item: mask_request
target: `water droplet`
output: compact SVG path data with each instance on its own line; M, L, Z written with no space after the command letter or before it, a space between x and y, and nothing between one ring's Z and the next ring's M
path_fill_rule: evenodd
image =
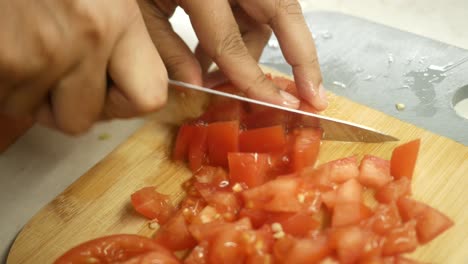
M429 74L427 72L422 75L424 76L429 76Z
M389 53L388 56L388 64L392 64L394 62L394 58L392 53Z
M363 68L359 67L356 69L356 73L361 73L365 70Z
M278 40L274 39L270 39L268 42L268 47L272 48L277 49L279 48L279 44Z
M337 86L342 88L346 88L346 84L342 83L343 82L334 81L333 84Z
M408 85L403 85L402 88L409 89L411 87Z
M321 33L321 37L324 39L331 39L333 37L331 33L327 30L326 30L322 32Z
M369 81L373 79L375 77L371 75L367 75L364 79L365 81Z

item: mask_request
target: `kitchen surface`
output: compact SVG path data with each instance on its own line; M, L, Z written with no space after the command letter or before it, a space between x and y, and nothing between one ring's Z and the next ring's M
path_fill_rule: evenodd
M4 153L0 157L0 260L6 256L10 244L22 227L36 212L73 182L129 136L145 122L142 118L137 120L117 121L96 125L90 132L78 138L71 138L38 126L34 127ZM301 1L305 12L322 10L340 12L362 18L452 45L464 49L468 49L468 34L466 34L466 15L468 11L468 4L465 0L443 1L427 1L418 0L409 2L404 0L392 1L380 1L372 0L358 1L350 0L312 1ZM178 32L184 37L192 48L196 42L193 32L183 28L189 22L180 9L173 19L173 23ZM326 68L323 76L328 76L325 71L333 72L333 68ZM332 83L340 80L328 80ZM321 45L327 45L324 41Z

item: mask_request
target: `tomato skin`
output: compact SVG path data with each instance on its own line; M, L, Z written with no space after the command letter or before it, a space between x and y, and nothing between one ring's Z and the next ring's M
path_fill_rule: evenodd
M291 159L292 159L292 165L293 171L300 172L304 167L314 166L318 156L323 132L321 129L307 128L300 128L294 130L295 141Z
M228 153L229 175L231 186L235 185L236 183L243 184L250 188L258 186L266 182L268 177L267 173L270 168L269 165L269 155L265 154L251 153Z
M208 130L206 126L202 125L197 125L192 127L192 133L193 133L191 141L188 150L189 167L193 173L202 167L202 165L207 163L207 140Z
M276 126L266 127L262 128L252 129L244 131L239 135L239 147L241 152L267 153L271 152L280 151L284 149L286 143L286 139L283 126L278 125Z
M155 235L154 240L159 244L168 248L173 251L183 250L191 248L195 246L196 242L192 236L189 232L187 222L183 213L183 211L178 211L174 216L170 218L168 222L164 225L162 225Z
M386 235L386 239L384 243L382 255L385 256L391 256L399 254L408 253L413 251L417 248L418 244L417 236L415 226L416 228L416 221L412 220L407 222L401 226L395 228L389 231Z
M142 215L149 219L156 219L159 224L164 224L168 219L174 211L174 207L171 202L170 197L162 194L156 191L156 187L144 187L131 195L131 202L135 210Z
M71 249L65 253L54 262L54 264L80 264L91 263L91 261L96 260L101 261L98 263L112 263L125 261L139 255L151 252L157 252L168 259L172 259L176 262L162 262L165 263L179 263L173 254L167 249L149 238L137 235L119 234L121 235L112 235L99 238L85 242Z
M226 122L218 122L212 123L208 125L207 137L208 153L210 164L214 166L219 166L228 167L228 161L227 154L230 152L239 152L239 121L228 121Z
M390 174L390 161L382 159L378 157L370 155L365 155L361 162L359 169L360 169L360 173L358 179L361 184L367 187L378 189L383 186L390 182L393 178Z
M420 146L420 138L415 140L411 141L397 147L393 150L390 163L391 163L391 175L397 179L404 177L412 178L415 167L418 154Z
M403 197L411 194L411 184L410 180L406 177L402 177L394 181L392 181L383 186L382 188L378 189L375 195L376 200L380 202L381 203L386 203L386 204L390 203L395 202L401 197Z
M183 161L187 159L189 146L190 142L192 139L193 130L193 126L187 124L183 124L179 129L178 132L174 146L174 148L172 154L172 159L174 160L178 160Z

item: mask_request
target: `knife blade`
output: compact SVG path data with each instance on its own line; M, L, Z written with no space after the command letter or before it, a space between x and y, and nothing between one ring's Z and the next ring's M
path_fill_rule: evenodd
M269 107L286 112L296 121L296 125L302 127L316 127L318 126L323 129L323 140L374 143L390 141L398 141L398 138L392 136L379 131L375 129L347 121L321 115L281 106L245 97L216 90L192 84L174 80L169 80L169 84L180 87L207 93L213 95L225 97L253 104Z

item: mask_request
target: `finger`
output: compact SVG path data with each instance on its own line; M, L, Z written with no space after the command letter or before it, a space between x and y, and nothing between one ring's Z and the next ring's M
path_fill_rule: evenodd
M35 119L37 123L43 126L53 129L58 129L55 122L53 113L52 112L52 107L49 101L45 101L40 107L36 113L35 115Z
M145 27L142 17L140 16L135 20L123 34L113 49L108 68L110 76L121 94L129 103L128 105L119 105L114 96L109 96L106 101L105 112L105 116L116 118L133 116L154 111L163 106L167 99L167 74L164 65L151 40Z
M299 100L290 94L282 91L266 78L264 74L256 62L250 55L243 41L229 4L226 0L211 1L209 5L202 5L197 1L183 0L178 2L182 8L188 13L200 43L206 52L233 83L250 97L293 108L297 108L299 104Z
M324 110L328 105L325 91L322 82L322 78L319 64L315 45L312 36L304 18L299 2L296 0L274 1L263 1L259 2L246 0L238 0L239 3L249 15L256 19L260 23L268 23L275 33L278 39L283 53L288 63L292 66L295 79L298 90L301 96L319 110Z
M57 128L66 133L74 135L85 132L99 119L104 105L106 90L105 68L106 60L103 56L98 53L89 55L74 71L58 82L56 86L52 89L50 97L52 108L53 119Z
M203 47L199 44L198 44L195 49L194 53L195 57L199 63L200 67L201 67L202 75L203 75L207 74L213 64L213 61L209 55L204 51Z
M170 77L170 78L194 84L201 85L202 83L202 72L199 63L190 49L186 44L173 30L168 18L168 14L158 9L155 4L148 1L140 1L141 10L149 33L152 40L158 50ZM174 10L170 10L169 13L172 14Z

